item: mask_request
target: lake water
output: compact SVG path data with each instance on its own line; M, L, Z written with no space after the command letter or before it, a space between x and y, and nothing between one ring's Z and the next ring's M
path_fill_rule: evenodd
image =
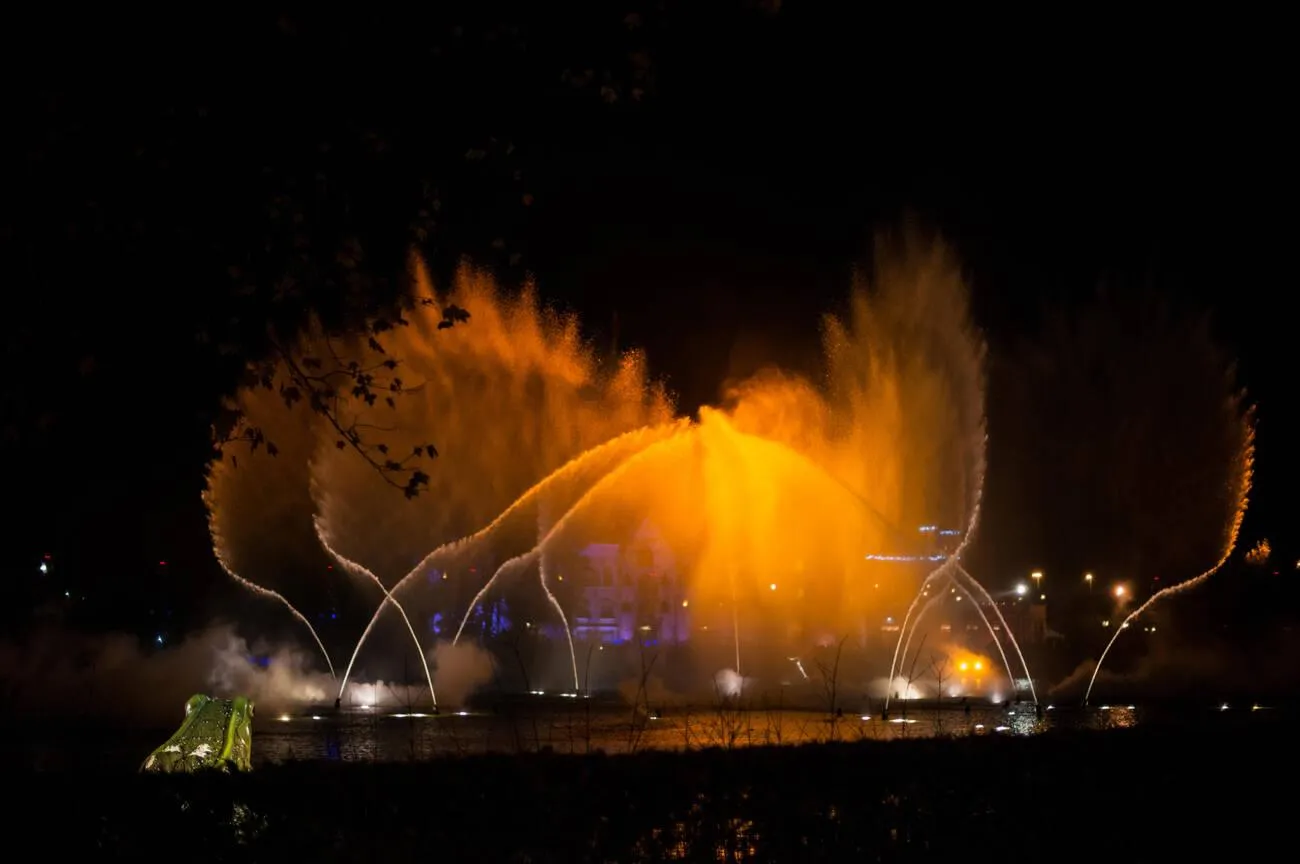
M627 708L573 701L561 705L521 706L494 712L445 712L437 715L389 709L332 711L322 708L287 714L258 714L252 731L254 765L303 760L370 761L403 761L485 753L549 750L559 753L621 753L646 749L672 750L947 736L986 735L1031 736L1053 730L1112 729L1150 723L1198 723L1225 712L1214 706L1114 706L1036 711L1032 706L971 705L969 712L960 707L907 709L895 705L888 720L876 714L845 714L832 718L824 711L703 708L665 708L650 717ZM73 767L134 770L153 748L162 743L172 730L96 730L51 727L26 736L23 759L39 770ZM1230 710L1235 721L1245 713L1258 720L1275 719L1280 710L1245 707Z

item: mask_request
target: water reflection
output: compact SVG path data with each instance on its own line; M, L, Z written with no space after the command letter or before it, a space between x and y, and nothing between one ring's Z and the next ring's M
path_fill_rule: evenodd
M544 749L565 753L603 752L620 753L642 750L727 749L754 746L983 735L1033 735L1052 729L1101 729L1130 727L1140 722L1141 712L1135 707L1107 707L1102 710L1050 710L1039 713L1031 706L983 707L966 712L929 709L905 710L887 718L874 714L830 716L823 712L790 710L662 709L647 714L577 705L574 710L511 715L462 712L438 715L365 713L281 717L258 723L254 733L256 763L334 758L346 761L402 761L489 752L513 752Z
M547 751L558 753L624 753L648 750L670 751L820 743L987 736L1022 737L1053 730L1119 729L1152 723L1181 725L1211 718L1217 725L1262 722L1290 714L1276 709L1221 711L1217 703L1199 708L1160 706L1045 707L1040 713L1031 705L971 706L971 711L900 705L886 718L876 713L828 715L823 711L664 707L646 714L622 707L567 700L564 707L548 710L516 709L514 713L448 712L439 715L377 711L270 714L254 720L253 766L300 761L403 762L478 754ZM40 769L57 770L74 766L134 771L145 754L171 733L171 729L97 730L91 735L79 727L46 728L26 736L22 763Z

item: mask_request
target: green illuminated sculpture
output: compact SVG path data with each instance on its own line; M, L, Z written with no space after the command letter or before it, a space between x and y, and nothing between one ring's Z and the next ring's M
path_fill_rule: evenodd
M224 700L196 694L186 702L186 719L168 741L151 753L142 766L141 771L160 773L186 773L205 770L236 771L251 771L251 727L254 710L253 702L246 697Z

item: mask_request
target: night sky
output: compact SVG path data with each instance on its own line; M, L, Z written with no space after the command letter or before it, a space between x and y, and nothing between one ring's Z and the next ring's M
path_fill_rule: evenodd
M1216 32L1214 49L1189 32L1121 41L1072 24L998 42L943 36L911 24L768 4L667 4L633 17L596 3L545 16L484 6L474 15L275 17L222 11L216 20L88 20L32 28L5 70L16 97L4 145L1 231L8 286L2 463L11 500L4 552L6 566L50 550L115 580L165 561L192 572L199 593L214 580L199 492L212 410L235 377L196 334L225 326L232 314L230 265L274 271L264 259L277 194L306 200L317 243L350 231L365 235L371 266L398 275L412 220L435 189L442 206L426 250L442 273L463 253L495 266L508 283L531 271L547 301L578 312L596 345L642 346L688 412L717 399L719 384L770 363L810 372L818 359L818 316L845 300L852 265L868 261L874 234L912 220L953 242L971 274L976 316L996 355L1035 333L1044 311L1076 307L1102 286L1153 288L1179 304L1206 310L1258 408L1260 450L1251 534L1288 541L1296 469L1291 378L1289 242L1295 171L1284 165L1278 53Z

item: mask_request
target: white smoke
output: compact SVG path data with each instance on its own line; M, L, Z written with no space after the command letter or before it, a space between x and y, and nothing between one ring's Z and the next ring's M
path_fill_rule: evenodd
M491 654L485 650L469 643L453 644L447 641L438 641L431 654L431 660L434 667L434 683L441 705L462 705L473 692L491 680L495 673L495 663Z
M333 689L331 676L312 670L313 655L295 646L250 644L229 625L216 624L172 646L145 652L134 635L122 634L90 636L57 630L39 631L21 644L0 643L0 693L26 714L84 715L136 724L170 723L180 717L185 700L196 692L218 697L250 696L262 711L326 701Z
M721 698L739 698L754 680L741 675L733 669L722 669L715 674L714 679L715 691Z
M881 676L869 682L866 689L869 696L879 699L890 698L918 699L925 698L927 694L923 690L920 681L914 680L910 682L905 676L897 676L890 687L888 676Z

